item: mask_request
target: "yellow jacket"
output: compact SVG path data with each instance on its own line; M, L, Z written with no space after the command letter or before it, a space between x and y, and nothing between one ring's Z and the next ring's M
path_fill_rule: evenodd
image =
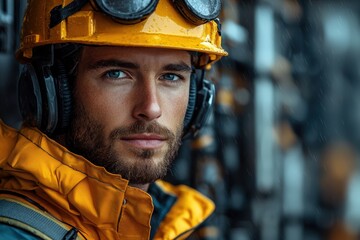
M0 190L4 190L19 193L31 199L44 207L46 211L59 220L77 228L85 239L150 239L150 222L154 207L151 196L146 192L128 185L128 181L115 174L111 174L102 168L94 165L82 157L73 153L49 138L37 129L33 128L23 128L18 131L7 126L0 121ZM184 239L214 211L214 204L208 199L196 191L186 186L174 186L163 181L157 181L156 184L167 193L176 196L176 201L169 211L156 232L154 239ZM21 198L16 199L29 205L29 203ZM10 198L17 198L4 194Z

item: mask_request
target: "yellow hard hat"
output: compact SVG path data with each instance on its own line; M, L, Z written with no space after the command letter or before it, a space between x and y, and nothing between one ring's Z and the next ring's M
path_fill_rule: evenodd
M203 67L211 64L228 54L221 46L221 34L220 23L215 19L192 21L186 18L186 7L193 10L188 4L195 1L162 0L148 1L82 0L29 0L22 28L20 47L16 54L18 61L25 62L32 58L33 48L42 45L73 42L82 44L120 46L147 47L178 49L203 53L198 66ZM153 9L145 18L142 14L138 20L132 20L128 23L109 14L106 7L110 8L114 5L122 6L127 4L131 5L131 1L140 3L153 2ZM207 4L200 0L195 0L200 5ZM70 11L74 12L68 16L62 16ZM185 3L177 7L176 2ZM134 6L128 7L133 10ZM61 12L62 8L66 10Z

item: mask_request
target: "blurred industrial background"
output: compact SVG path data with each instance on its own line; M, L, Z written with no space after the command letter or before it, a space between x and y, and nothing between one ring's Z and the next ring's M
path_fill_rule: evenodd
M359 162L360 136L360 18L360 0L224 0L221 19L224 47L230 54L208 72L207 77L217 84L216 105L212 116L207 125L194 140L185 141L168 179L174 183L184 183L195 187L212 198L217 204L216 212L203 229L193 238L208 240L303 240L351 240L360 238L360 175ZM0 0L0 119L17 129L21 124L17 103L16 83L21 67L14 61L14 52L17 46L22 17L26 4L26 0Z

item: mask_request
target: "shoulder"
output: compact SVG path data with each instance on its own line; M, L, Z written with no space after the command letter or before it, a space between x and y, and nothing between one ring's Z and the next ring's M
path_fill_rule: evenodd
M181 204L188 205L192 205L194 204L199 206L197 207L200 207L208 214L214 210L215 206L212 200L198 191L188 186L184 185L174 185L170 183L160 180L159 180L155 182L157 186L158 186L165 192L169 194L173 195L177 197L177 202Z
M184 239L188 236L211 216L215 208L214 203L207 197L193 188L185 185L173 185L158 179L155 183L159 189L168 195L175 197L175 201L162 221L155 235L154 239Z

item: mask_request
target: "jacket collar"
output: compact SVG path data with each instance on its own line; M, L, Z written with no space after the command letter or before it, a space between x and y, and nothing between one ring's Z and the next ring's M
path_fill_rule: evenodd
M50 213L66 222L79 227L82 232L90 232L88 239L148 239L150 235L150 220L154 209L153 202L149 194L137 188L129 186L127 180L118 175L108 173L104 168L96 166L81 156L75 154L51 139L35 128L22 128L19 132L4 125L0 119L0 171L0 188L11 190L20 190L24 192L32 191L36 193L33 197L39 197L42 203L47 202ZM186 186L174 186L161 180L156 182L161 190L171 195L176 196L176 200L161 222L158 230L155 235L155 239L173 239L190 231L203 222L214 211L214 203L196 191Z
M6 126L1 121L0 128L0 146L4 143L4 147L0 147L0 157L0 166L4 170L0 175L14 176L6 181L2 181L0 187L10 189L26 191L35 191L37 196L47 200L51 206L49 211L56 209L55 215L59 214L67 221L73 221L75 225L82 221L84 226L89 225L99 229L103 229L103 238L114 232L123 237L129 236L134 237L141 235L150 235L150 221L153 209L151 196L142 190L128 186L128 181L119 175L108 173L104 168L96 166L82 157L71 152L35 128L22 128L19 132ZM80 216L81 219L73 219L73 215ZM132 220L132 227L128 226L128 220Z

